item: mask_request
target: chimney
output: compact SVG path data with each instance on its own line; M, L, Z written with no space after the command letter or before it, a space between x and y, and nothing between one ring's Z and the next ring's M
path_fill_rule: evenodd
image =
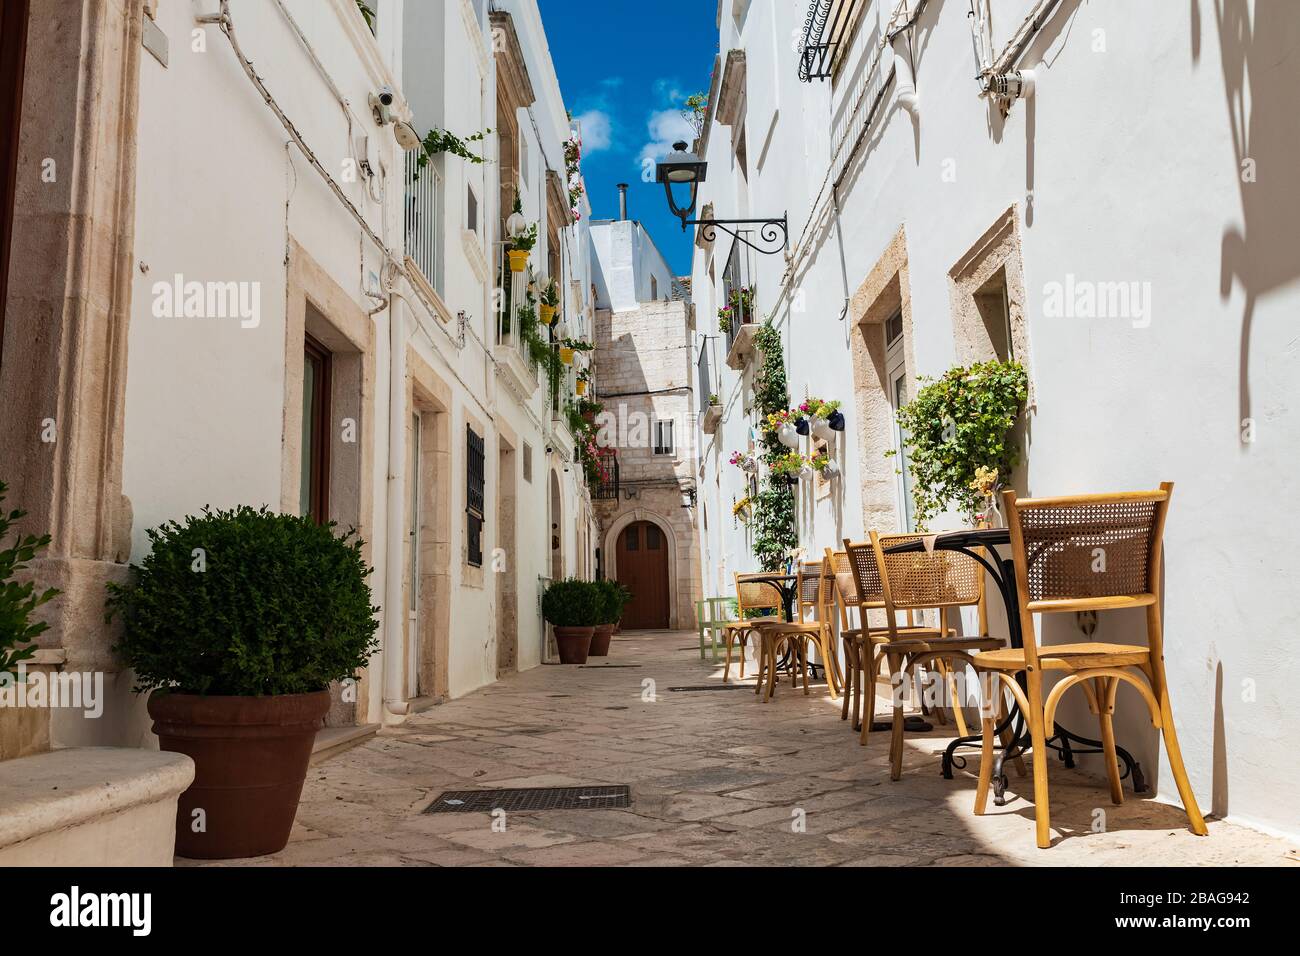
M624 183L619 183L618 188L620 195L620 221L626 221L628 218L628 210L627 195L630 184Z

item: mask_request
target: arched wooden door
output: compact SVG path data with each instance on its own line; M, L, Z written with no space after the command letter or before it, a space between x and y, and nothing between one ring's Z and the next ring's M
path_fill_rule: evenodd
M631 524L618 535L616 566L617 580L632 592L632 599L623 612L622 625L625 629L663 629L669 627L669 565L668 542L661 528L652 522L642 521Z

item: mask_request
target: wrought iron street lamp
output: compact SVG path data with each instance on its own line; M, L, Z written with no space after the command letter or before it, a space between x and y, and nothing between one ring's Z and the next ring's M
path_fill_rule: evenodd
M704 240L712 242L716 237L716 231L720 229L761 254L771 255L785 250L788 245L788 217L738 220L691 219L696 209L699 185L705 181L708 163L688 150L686 142L676 142L674 152L657 164L656 181L664 185L670 211L682 221L683 232L689 226L699 226ZM680 205L674 191L675 186L689 188L689 202L684 206ZM758 226L758 244L746 237L754 231L738 228L744 226Z

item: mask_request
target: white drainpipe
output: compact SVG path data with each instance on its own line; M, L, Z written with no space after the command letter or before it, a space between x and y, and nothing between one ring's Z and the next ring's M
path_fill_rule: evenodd
M403 598L404 534L406 443L405 389L406 373L406 343L405 326L395 296L389 296L389 383L388 420L389 430L386 496L386 536L384 618L384 723L400 723L408 715L410 707L404 684L405 619Z

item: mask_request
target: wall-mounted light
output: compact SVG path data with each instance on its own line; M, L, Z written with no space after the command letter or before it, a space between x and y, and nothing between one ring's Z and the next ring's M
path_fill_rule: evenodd
M698 187L706 179L707 163L694 153L689 152L685 142L680 141L674 144L674 152L656 165L656 181L664 185L670 211L681 220L683 232L690 225L700 226L703 239L708 242L713 241L719 228L761 254L774 254L785 250L788 245L788 217L738 220L692 219L698 200ZM745 237L753 231L730 228L747 225L758 225L759 245ZM681 205L674 191L674 187L687 187L686 205Z

